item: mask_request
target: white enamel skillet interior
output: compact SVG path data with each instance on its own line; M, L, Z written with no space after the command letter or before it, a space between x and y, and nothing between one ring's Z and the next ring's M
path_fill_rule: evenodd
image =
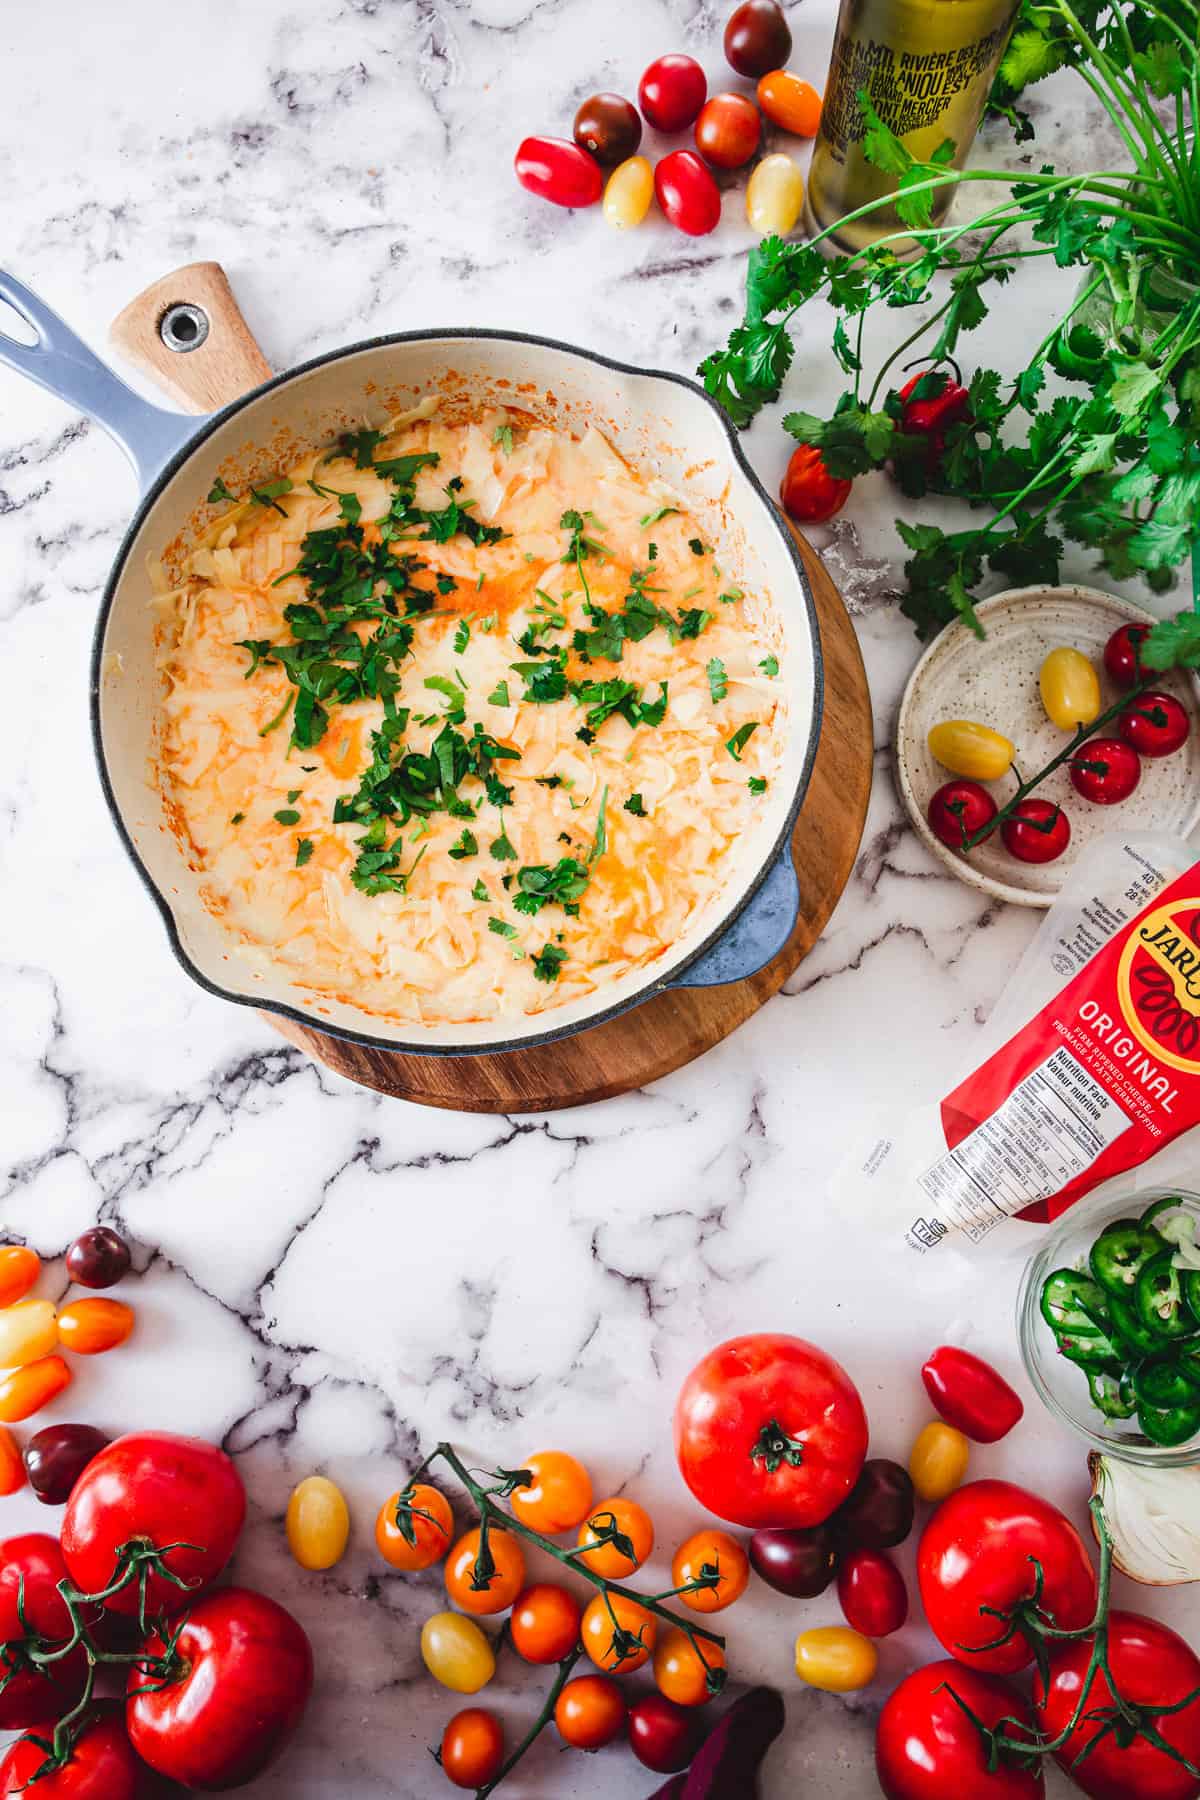
M789 839L810 778L823 713L821 655L813 596L795 546L718 408L696 385L672 374L647 372L553 341L492 331L414 332L371 340L305 363L200 420L148 404L124 384L29 290L0 272L0 294L36 333L36 344L23 344L0 327L0 360L96 418L127 451L143 495L106 587L95 635L91 695L95 749L104 791L123 842L160 910L173 948L185 971L212 993L378 1048L426 1054L477 1054L547 1042L630 1008L668 985L707 986L743 978L767 963L787 941L799 907ZM247 967L227 929L202 903L202 872L190 867L167 820L155 772L161 690L146 560L186 545L212 513L204 501L219 473L231 486L268 480L309 450L363 424L376 425L433 391L453 410L509 403L575 433L593 423L633 465L658 474L686 500L733 580L770 594L782 622L781 686L788 724L782 765L719 899L663 957L588 998L535 1016L428 1026L376 1016L368 1008L331 1001L298 985L281 963L265 974Z

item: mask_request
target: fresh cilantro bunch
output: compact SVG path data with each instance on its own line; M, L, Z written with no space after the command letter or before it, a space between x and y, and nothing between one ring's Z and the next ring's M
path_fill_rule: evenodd
M861 93L869 160L896 177L897 192L857 209L852 219L894 203L905 229L861 251L829 260L817 246L768 238L750 254L744 321L700 368L707 389L740 427L778 397L792 359L791 320L806 302L822 294L838 313L832 348L850 383L829 419L793 411L783 424L800 442L817 445L832 476L850 478L887 464L908 495L936 492L960 498L987 518L960 531L896 522L910 555L903 609L924 637L958 616L981 632L971 597L989 571L1015 584L1058 580L1065 539L1096 549L1104 567L1121 579L1140 572L1155 589L1168 587L1200 530L1200 149L1192 127L1200 109L1200 9L1194 0L1052 0L1027 2L1002 67L994 100L1025 130L1013 102L1027 83L1066 65L1074 67L1118 127L1130 167L1062 176L1049 166L1015 181L1009 172L953 169L949 141L924 163L915 159ZM935 438L914 430L890 371L915 357L925 371L919 399L937 398L964 337L985 322L992 298L1024 262L1040 257L1082 272L1076 296L1013 375L982 365L969 378L967 408ZM865 372L865 333L876 310L930 305L934 309L869 379ZM932 225L932 203L940 188L980 182L1004 183L1006 198L966 225ZM1200 664L1200 628L1187 616L1157 629L1151 655ZM918 245L912 260L898 260L895 240Z

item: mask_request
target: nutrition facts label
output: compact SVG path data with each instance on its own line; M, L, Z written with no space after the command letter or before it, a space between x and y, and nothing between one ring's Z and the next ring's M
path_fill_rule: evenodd
M914 1248L927 1250L949 1227L963 1232L971 1242L978 1241L1005 1218L1016 1214L1036 1200L1050 1197L1089 1167L1129 1126L1130 1118L1065 1048L1059 1048L1016 1087L1006 1101L984 1122L917 1179L932 1202L943 1229L918 1220L908 1236Z

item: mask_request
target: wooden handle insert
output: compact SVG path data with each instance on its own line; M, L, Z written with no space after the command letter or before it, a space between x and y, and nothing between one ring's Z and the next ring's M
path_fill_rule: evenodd
M149 286L123 309L111 326L110 339L117 349L187 411L204 414L215 411L272 377L272 373L237 304L224 270L215 262L199 262L180 268Z

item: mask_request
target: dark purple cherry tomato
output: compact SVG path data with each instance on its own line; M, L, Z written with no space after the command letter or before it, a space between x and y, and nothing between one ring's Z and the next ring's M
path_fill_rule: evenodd
M792 35L783 11L775 0L744 0L730 16L724 32L724 50L727 60L737 73L747 77L757 78L786 65L792 49Z
M760 142L762 120L757 108L746 96L735 93L723 93L706 100L696 121L694 135L697 148L710 164L724 170L740 168L756 154Z
M630 101L615 93L601 92L585 100L576 113L573 129L575 143L606 167L614 166L636 153L642 138L642 122L637 110Z
M1138 753L1131 745L1118 738L1098 737L1087 742L1070 761L1069 772L1072 785L1083 798L1097 805L1111 805L1124 801L1134 792L1140 780L1141 765Z
M1142 677L1143 673L1140 660L1140 647L1149 634L1150 625L1130 623L1117 628L1108 639L1103 654L1105 667L1111 679L1122 689L1132 688Z
M23 1453L29 1483L39 1500L50 1505L65 1504L84 1469L111 1440L103 1433L90 1425L65 1423L45 1427L28 1440Z
M655 1772L672 1773L685 1768L691 1762L703 1733L703 1727L694 1710L672 1702L659 1693L643 1696L630 1708L628 1719L628 1737L635 1755L645 1767Z
M931 798L927 811L928 823L935 836L950 848L961 851L966 837L970 838L995 818L998 808L991 794L978 782L964 778L957 778L943 785Z
M903 1575L882 1551L858 1549L845 1553L839 1565L837 1583L838 1596L845 1618L853 1629L870 1638L879 1638L889 1635L902 1627L908 1616L908 1597Z
M669 222L684 233L694 236L706 235L715 228L721 216L721 196L713 178L701 159L692 151L680 150L671 153L660 161L654 171L655 192L660 208Z
M912 1531L915 1504L913 1484L906 1469L890 1459L876 1458L865 1461L856 1485L831 1522L836 1541L841 1549L886 1549L902 1543Z
M815 1597L827 1588L835 1572L836 1554L833 1536L828 1524L806 1528L761 1528L752 1535L749 1545L750 1561L757 1574L772 1588L791 1597Z
M1069 820L1064 810L1055 803L1035 798L1029 798L1020 802L1001 827L1001 836L1005 847L1015 859L1031 864L1045 864L1058 859L1066 850L1070 841L1071 831Z
M643 115L654 128L665 133L673 133L686 129L697 117L707 97L707 79L701 66L690 56L673 53L658 58L647 67L639 83L638 100Z
M1142 755L1153 758L1169 756L1179 750L1187 740L1190 730L1190 722L1186 709L1173 694L1150 689L1136 698L1118 718L1118 730L1124 740Z
M127 1274L131 1265L131 1254L128 1246L115 1230L102 1224L86 1230L72 1243L66 1254L66 1268L69 1278L77 1284L94 1289L103 1289L113 1286Z
M600 199L603 188L603 177L597 161L573 141L533 135L523 140L516 153L514 165L518 180L529 192L563 207L578 208L589 206Z

